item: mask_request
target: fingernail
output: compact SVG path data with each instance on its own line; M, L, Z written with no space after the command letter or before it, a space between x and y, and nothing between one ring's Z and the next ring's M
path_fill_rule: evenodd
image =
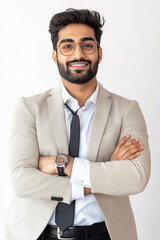
M140 138L135 138L135 142L136 140L138 143L139 139Z

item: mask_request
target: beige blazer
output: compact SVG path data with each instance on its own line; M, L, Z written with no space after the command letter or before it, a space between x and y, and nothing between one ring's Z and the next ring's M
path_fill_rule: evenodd
M59 84L51 90L35 96L19 99L14 112L11 130L11 134L9 147L11 178L15 194L15 198L10 205L5 228L6 240L36 240L47 224L50 219L58 201L52 201L50 197L62 197L65 203L71 203L71 185L69 176L64 178L56 175L45 174L37 169L39 155L47 156L62 153L68 154L68 144L64 110L60 84ZM145 122L140 109L136 101L131 101L111 93L106 90L100 85L97 101L90 132L88 145L89 151L91 188L103 213L106 224L112 240L137 240L137 236L135 223L129 200L129 195L136 194L143 191L148 181L150 173L150 155L148 143L148 139ZM144 145L144 150L138 158L131 161L127 160L115 161L109 162L110 157L116 146L118 141L130 132L132 138L139 137Z

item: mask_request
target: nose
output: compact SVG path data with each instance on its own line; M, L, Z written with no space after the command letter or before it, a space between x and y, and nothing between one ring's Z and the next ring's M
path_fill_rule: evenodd
M80 58L85 57L85 54L82 50L80 44L77 43L75 46L75 50L73 54L73 57L76 59L82 59Z

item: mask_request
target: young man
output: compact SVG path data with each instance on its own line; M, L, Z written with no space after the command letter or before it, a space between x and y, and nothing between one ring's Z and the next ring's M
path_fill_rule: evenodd
M53 60L57 64L61 78L60 83L51 90L39 95L20 99L17 104L14 115L10 143L10 161L12 181L16 197L10 206L6 227L6 240L17 240L86 239L137 240L135 223L128 196L143 191L148 181L150 173L150 157L147 133L144 118L136 101L131 101L109 92L101 86L96 77L98 66L102 59L102 50L100 43L104 21L96 11L69 9L53 16L50 23L50 31L53 44Z

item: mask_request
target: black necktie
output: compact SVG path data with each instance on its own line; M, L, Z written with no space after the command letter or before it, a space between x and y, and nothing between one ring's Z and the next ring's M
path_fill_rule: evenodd
M68 228L73 225L74 221L74 215L75 205L75 201L71 201L73 202L70 204L63 203L59 202L56 208L56 212L55 221L57 225L60 229L60 231L64 231ZM77 115L78 109L75 113L65 102L65 106L70 110L73 115L70 130L70 136L69 151L69 155L73 157L78 157L79 149L80 131L80 125L79 116Z

